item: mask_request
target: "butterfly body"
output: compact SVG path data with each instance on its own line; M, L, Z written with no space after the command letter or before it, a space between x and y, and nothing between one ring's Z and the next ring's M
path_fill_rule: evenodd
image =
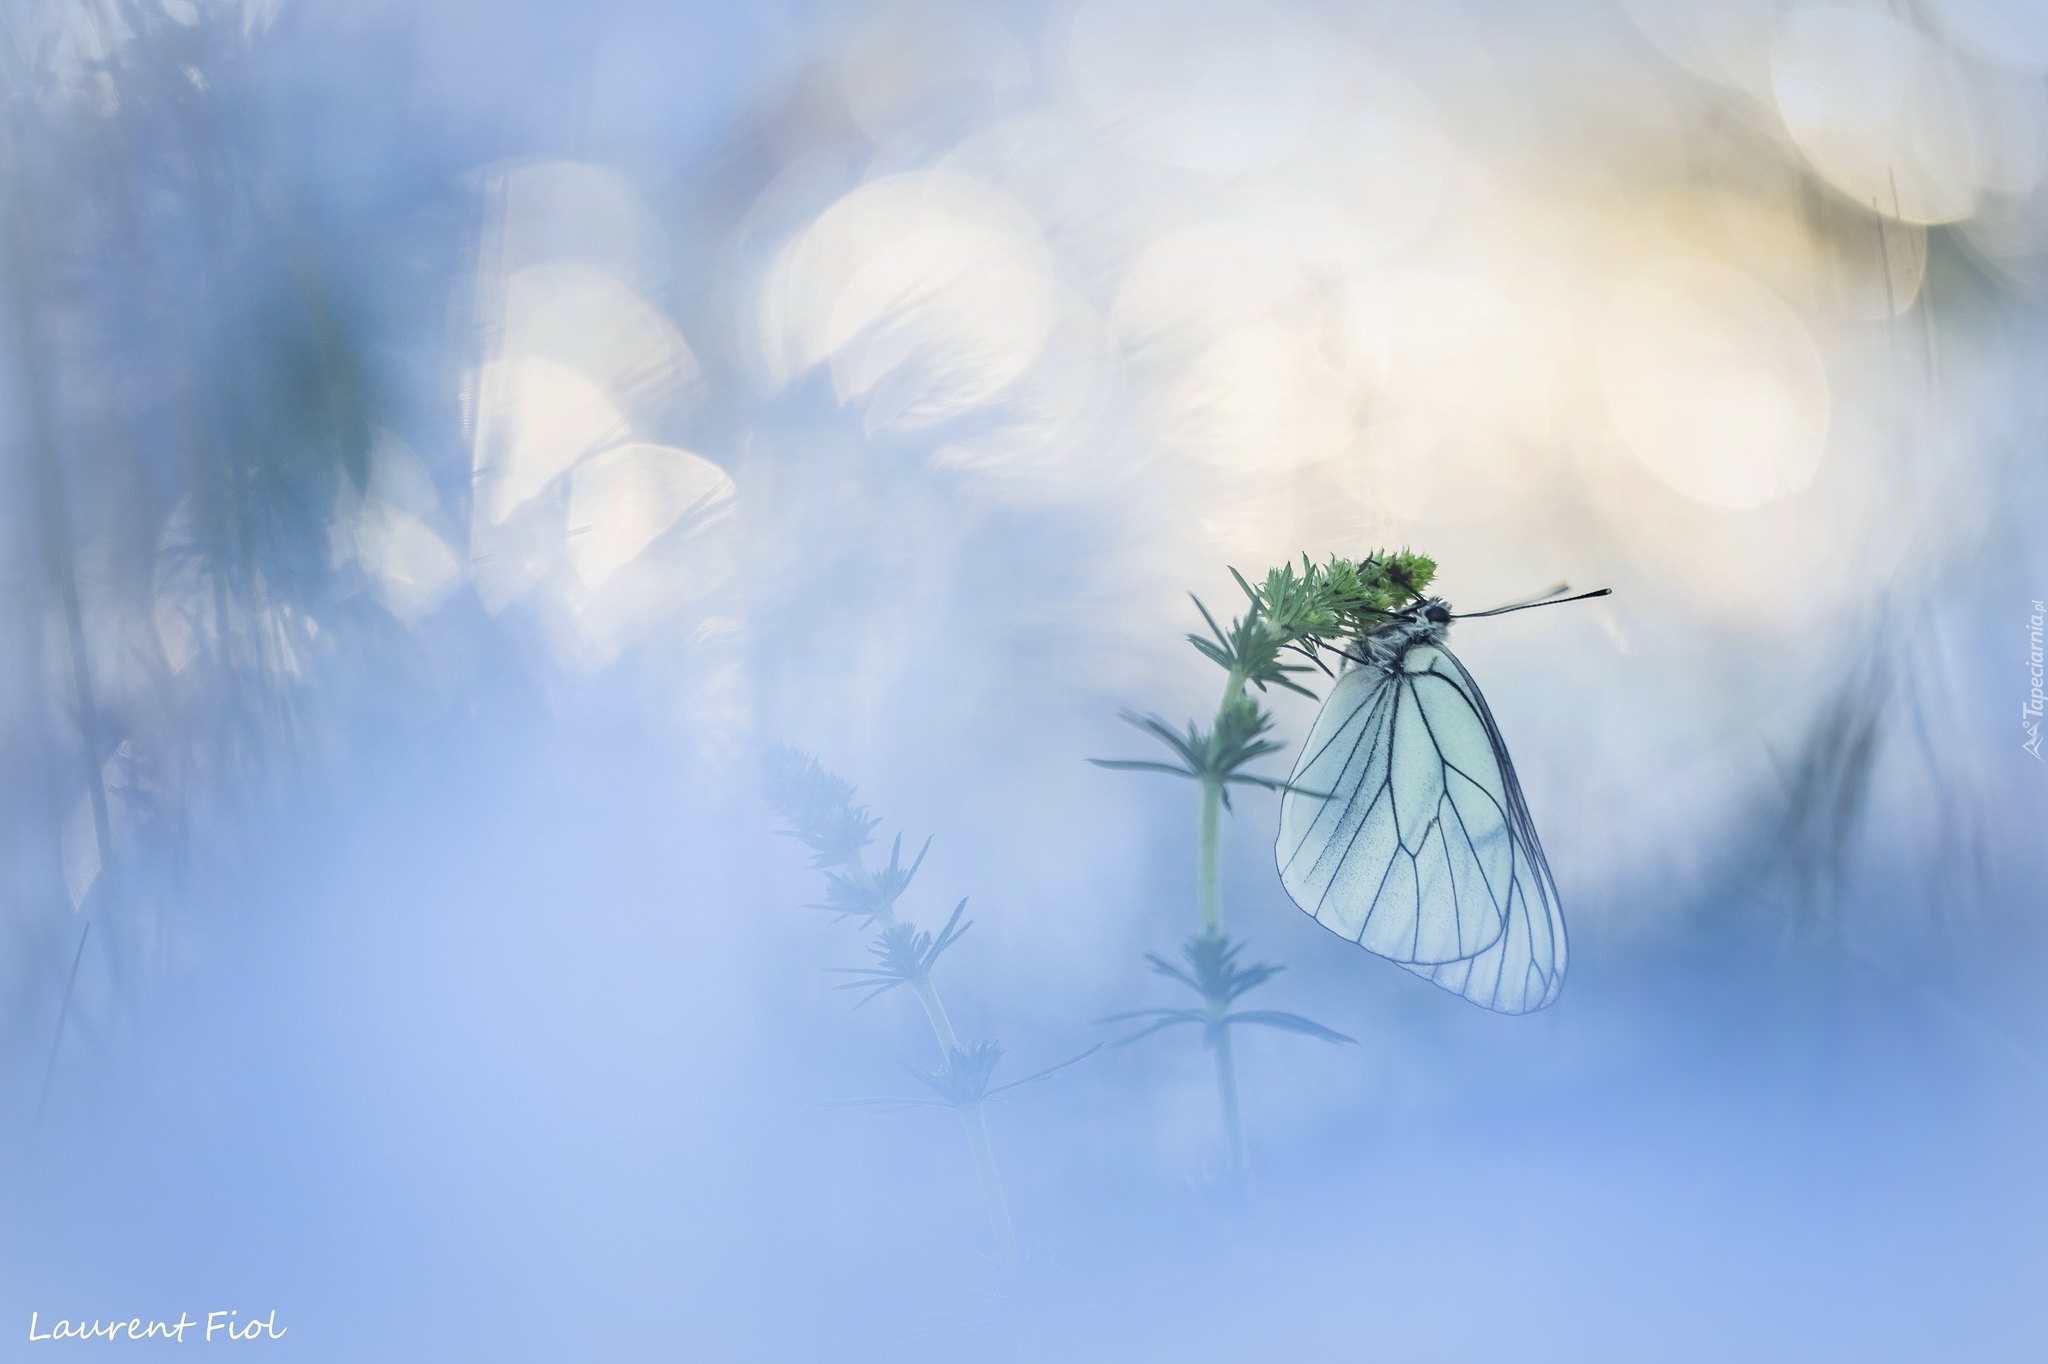
M1543 1008L1558 998L1568 952L1557 892L1504 743L1476 683L1444 643L1453 615L1442 599L1430 598L1388 620L1345 650L1346 665L1326 698L1283 795L1276 855L1283 883L1298 905L1326 927L1483 1007L1511 1015Z

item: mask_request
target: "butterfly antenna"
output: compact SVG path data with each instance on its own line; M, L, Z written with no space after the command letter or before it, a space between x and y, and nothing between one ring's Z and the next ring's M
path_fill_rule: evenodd
M1571 590L1568 582L1562 580L1550 588L1538 593L1507 604L1511 606L1530 605L1541 603L1560 596Z
M1302 656L1328 676L1335 676L1321 658L1318 650L1313 647L1305 647L1300 643L1290 643L1282 647ZM1313 645L1312 639L1309 645Z
M1555 594L1568 590L1568 585L1562 584L1536 598L1480 612L1453 615L1452 619L1468 619L1494 616L1539 606L1559 604L1611 595L1612 589L1604 588L1567 597L1560 597Z

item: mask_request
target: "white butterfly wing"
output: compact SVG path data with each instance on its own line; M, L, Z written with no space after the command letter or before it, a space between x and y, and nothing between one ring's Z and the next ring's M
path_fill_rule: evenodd
M1344 673L1326 699L1283 795L1277 855L1283 883L1299 905L1327 927L1484 1007L1506 1013L1528 1012L1553 1002L1562 986L1567 948L1556 892L1505 748L1477 686L1448 650L1425 644L1409 648L1396 675L1361 667Z

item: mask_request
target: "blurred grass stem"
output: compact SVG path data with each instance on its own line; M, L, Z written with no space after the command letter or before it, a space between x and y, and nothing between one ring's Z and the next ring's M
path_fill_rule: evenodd
M70 524L49 381L42 364L45 350L36 312L35 292L49 277L28 160L33 110L23 82L19 55L10 40L5 51L9 183L15 200L6 227L8 268L6 286L31 458L36 520L48 578L58 590L64 620L80 768L90 810L103 894L116 877L110 810L101 756L101 724L93 687L74 558L71 551ZM69 975L35 1113L38 1126L47 1099L90 924L88 919Z
M68 1014L91 925L89 919L82 929L80 939L68 977L50 1053L42 1080L33 1126L38 1129L46 1106L63 1037Z
M978 1102L958 1108L968 1142L974 1157L992 1231L1003 1263L1015 1265L1020 1257L1015 1230L998 1169L982 1105ZM962 1050L955 1028L928 973L909 981L928 1018L944 1057L948 1062ZM874 926L885 929L897 923L892 904L881 904L873 916ZM863 855L856 849L849 862L856 877L866 880L868 873Z

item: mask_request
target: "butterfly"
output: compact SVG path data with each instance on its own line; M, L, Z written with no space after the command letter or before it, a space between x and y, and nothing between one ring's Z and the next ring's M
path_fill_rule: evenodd
M1503 739L1477 684L1444 643L1454 617L1446 602L1431 596L1398 613L1344 649L1344 667L1323 703L1282 795L1276 856L1283 883L1295 902L1325 927L1486 1009L1507 1014L1529 1013L1554 1003L1563 987L1568 945L1558 894ZM1472 617L1605 595L1608 589L1561 599L1562 586L1540 597Z

